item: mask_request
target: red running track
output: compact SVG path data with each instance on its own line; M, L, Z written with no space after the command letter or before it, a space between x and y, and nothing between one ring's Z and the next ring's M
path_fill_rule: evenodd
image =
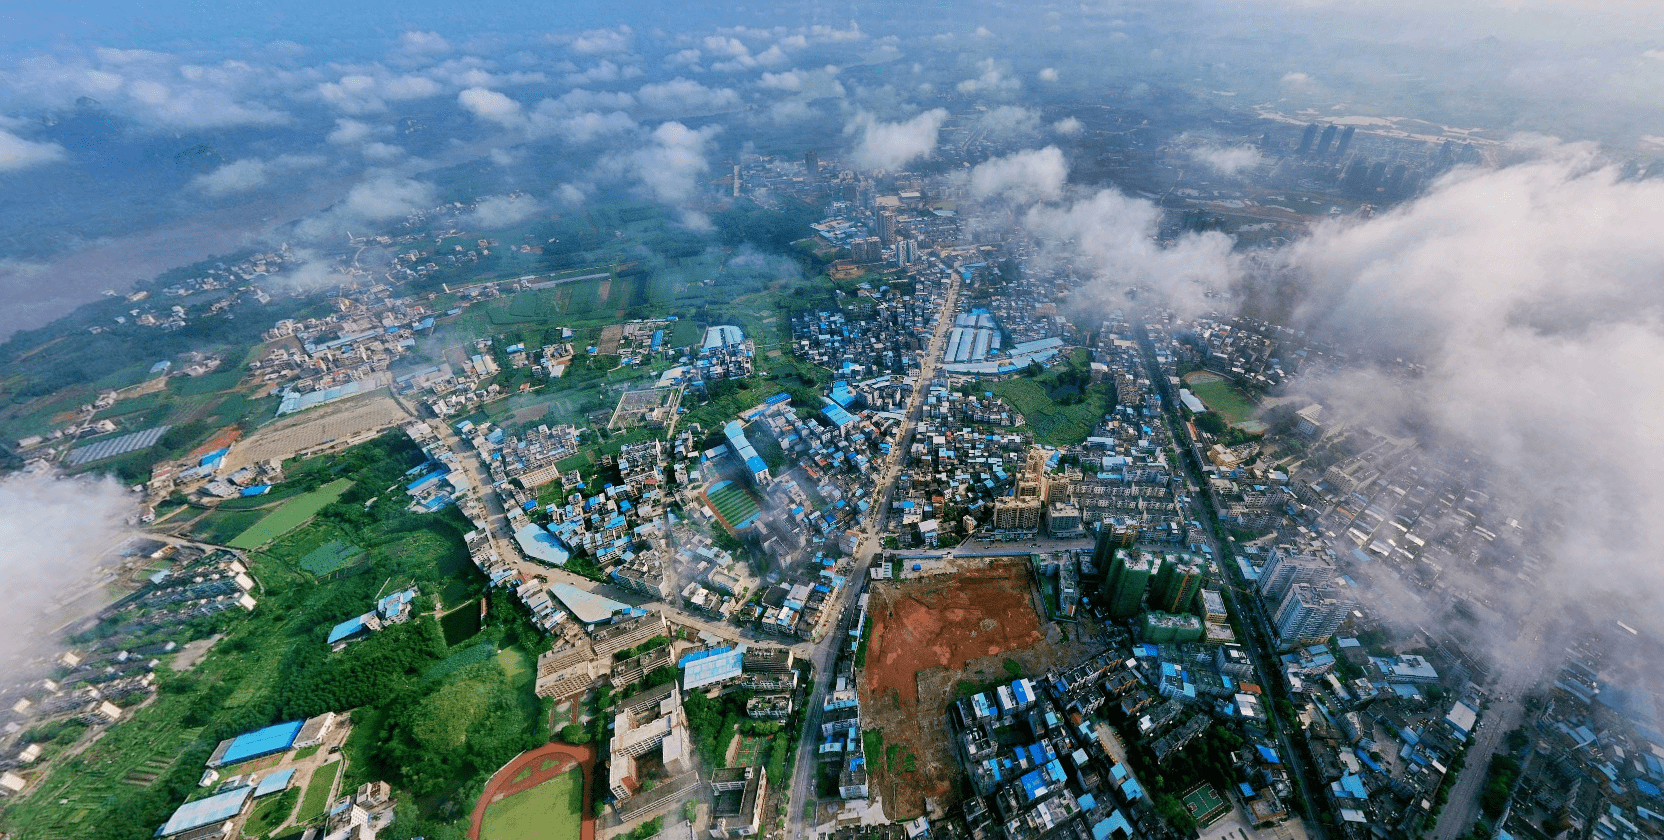
M596 840L596 820L594 816L594 769L596 750L592 745L577 746L560 743L551 743L542 747L523 753L500 768L487 783L473 813L468 837L472 840L482 840L480 834L486 810L491 803L534 787L557 777L576 765L580 767L583 777L581 824L581 840ZM542 769L542 762L553 758L558 764L546 770ZM527 778L515 781L522 771L531 770Z

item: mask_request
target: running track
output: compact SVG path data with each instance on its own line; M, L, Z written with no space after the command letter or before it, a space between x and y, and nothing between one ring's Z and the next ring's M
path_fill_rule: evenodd
M498 798L516 794L556 777L575 763L580 766L583 776L583 790L581 820L581 840L596 840L596 825L593 803L596 750L592 745L576 746L559 743L551 743L542 747L523 753L500 768L487 783L483 793L474 810L468 835L469 840L481 840L480 832L487 807ZM559 766L548 771L540 770L542 761L552 759L562 762ZM512 780L528 767L531 771L530 777L517 783Z

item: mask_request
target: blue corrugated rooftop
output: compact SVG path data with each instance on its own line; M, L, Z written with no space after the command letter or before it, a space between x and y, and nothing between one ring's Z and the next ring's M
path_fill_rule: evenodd
M742 672L743 656L746 649L746 645L740 645L732 650L685 663L683 667L683 689L691 690L739 676Z
M287 750L293 743L305 722L298 720L274 725L236 737L221 757L220 762L222 766L229 765Z
M269 774L259 781L254 790L254 796L258 798L274 793L280 792L287 789L296 769L291 767Z
M181 805L157 833L158 836L167 837L230 819L239 814L253 792L253 788L242 787Z
M331 645L362 630L365 625L365 615L361 615L339 623L332 629L325 643Z

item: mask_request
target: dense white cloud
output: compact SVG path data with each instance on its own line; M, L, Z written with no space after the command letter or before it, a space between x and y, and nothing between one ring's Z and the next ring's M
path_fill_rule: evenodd
M0 595L0 661L15 667L15 658L39 653L51 634L44 629L61 623L63 616L47 617L59 598L78 587L94 586L98 562L105 551L114 548L125 532L125 520L137 510L137 498L112 478L63 478L44 472L23 472L0 478L0 570L7 583Z
M0 172L15 171L62 160L66 157L63 147L57 143L30 141L0 128Z
M990 109L979 116L977 120L978 128L988 133L993 139L1002 140L1037 133L1040 126L1040 114L1036 110L1010 105L1004 105Z
M1494 170L1459 170L1438 181L1422 198L1366 221L1325 223L1290 250L1286 263L1309 291L1296 321L1375 358L1403 357L1425 363L1425 373L1412 380L1352 373L1322 383L1326 412L1389 428L1395 420L1410 420L1428 447L1450 446L1480 456L1499 504L1521 521L1532 550L1554 567L1528 594L1534 610L1570 600L1664 631L1657 603L1664 598L1664 568L1655 559L1664 535L1664 442L1655 423L1664 408L1664 368L1653 362L1664 355L1664 239L1664 181L1624 181L1584 146L1548 146L1532 161Z
M845 127L844 134L855 136L855 145L850 158L861 169L897 169L916 159L927 156L933 152L937 143L940 130L949 115L945 109L935 108L905 121L892 123L878 121L871 113L860 112Z
M702 51L696 48L686 48L670 54L663 60L666 67L686 67L696 70L701 69L700 64L702 57Z
M458 101L461 106L476 118L508 128L523 128L526 121L520 105L517 101L499 92L483 88L469 88L458 93Z
M352 145L364 142L379 132L377 127L365 122L348 118L337 118L336 127L326 137L327 142L337 145Z
M709 87L684 77L677 77L669 81L644 84L636 93L637 100L645 107L658 114L668 116L685 116L706 114L738 108L742 101L738 93L731 88Z
M650 198L682 212L683 223L694 228L709 227L709 221L694 203L700 180L709 170L708 154L710 143L719 129L713 126L695 130L672 120L656 127L644 145L634 151L609 155L601 161L601 169L633 181Z
M1083 132L1084 127L1080 120L1072 116L1066 117L1052 124L1052 129L1060 135L1073 137L1079 135Z
M1068 165L1061 151L1055 145L1036 150L1026 150L1007 156L984 161L971 171L970 182L971 193L980 198L1003 197L1024 202L1058 199L1068 176Z
M955 87L961 93L969 94L982 92L991 93L1011 93L1021 88L1021 83L1016 79L1007 77L992 58L977 63L981 72L978 76L961 81Z
M612 29L596 29L583 32L570 43L569 48L572 52L581 55L591 55L628 52L634 46L634 31L627 25L621 25Z
M736 38L726 36L714 35L703 38L702 45L704 50L717 57L730 59L749 55L749 48L742 42Z
M285 112L267 103L285 82L281 77L239 59L197 64L180 56L145 50L96 49L81 53L35 55L0 66L0 88L11 103L51 109L68 108L84 98L130 119L141 127L180 130L278 124L289 120Z
M791 91L798 91L802 89L802 77L795 71L787 71L779 73L764 72L759 79L759 86L768 89Z
M1234 241L1222 233L1186 234L1166 244L1157 239L1162 210L1150 201L1128 196L1113 189L1107 189L1063 205L1046 204L1034 206L1023 218L1023 227L1042 243L1045 258L1099 283L1079 295L1078 305L1090 305L1093 293L1110 298L1129 286L1144 287L1181 313L1192 314L1206 307L1203 295L1209 290L1228 287L1238 271L1238 260L1233 254Z
M386 110L388 102L402 101L426 98L438 95L443 89L438 82L425 76L409 74L393 74L378 70L372 73L357 72L345 74L335 81L319 83L316 88L317 96L333 107L347 114L363 114Z
M566 82L571 85L581 85L602 82L612 82L639 77L644 74L640 67L633 65L620 65L608 59L603 59L588 69L567 74Z
M317 156L284 155L268 160L253 158L243 159L222 165L213 171L194 178L191 183L193 187L210 196L217 197L246 191L267 185L274 176L316 167L324 164L324 158Z
M541 136L558 136L573 144L588 144L605 137L624 134L636 128L636 122L627 114L622 111L601 112L593 111L567 112L558 108L544 108L541 102L539 108L531 115L531 124L534 134Z
M319 240L340 237L368 223L383 223L408 216L417 211L437 206L437 192L433 185L389 171L373 171L363 180L353 186L339 203L322 213L305 219L296 225L295 231L302 240Z
M403 217L421 209L432 207L437 203L436 192L431 184L392 174L380 174L353 187L343 201L343 208L348 212L363 219L377 221Z
M442 34L431 31L406 31L401 34L399 44L400 50L406 53L417 55L440 55L448 53L453 49L450 43Z
M397 145L378 141L366 143L360 147L360 151L366 160L372 163L383 164L391 163L405 155L405 150Z
M1223 175L1235 175L1258 166L1264 161L1258 149L1248 146L1220 147L1209 143L1190 150L1191 158Z
M486 196L478 201L471 215L471 222L476 226L487 229L503 228L518 224L536 215L543 210L536 198L523 194Z

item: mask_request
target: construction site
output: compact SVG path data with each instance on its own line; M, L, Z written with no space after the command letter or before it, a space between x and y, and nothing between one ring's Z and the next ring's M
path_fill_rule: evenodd
M950 702L1012 678L1015 673L1037 674L1087 658L1091 647L1068 641L1056 627L1042 620L1033 573L1024 560L986 564L966 563L948 573L896 582L874 582L867 611L873 626L860 682L862 712L872 793L882 801L887 817L897 820L939 815L959 800L961 773L951 750L945 710Z

